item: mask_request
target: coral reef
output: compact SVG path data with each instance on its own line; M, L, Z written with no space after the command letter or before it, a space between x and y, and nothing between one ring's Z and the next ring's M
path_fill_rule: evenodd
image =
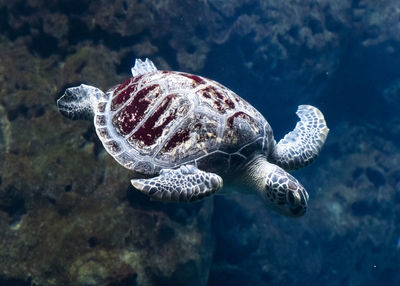
M230 284L239 285L350 285L400 285L399 268L399 197L400 179L398 137L400 124L392 115L398 113L400 49L399 5L397 0L326 1L185 0L82 1L0 0L0 231L0 284L33 285L213 285ZM105 153L90 122L69 122L57 113L55 101L67 87L80 83L92 84L104 90L126 79L135 57L151 57L160 68L170 68L200 73L228 85L266 114L278 138L288 130L288 114L292 115L298 102L316 104L326 113L331 133L321 158L312 166L295 174L308 189L311 197L309 214L299 220L289 220L271 213L257 198L239 196L210 198L195 204L164 204L151 202L129 186L130 174Z
M1 26L9 37L14 38L24 36L26 43L32 50L43 55L54 53L68 53L78 41L89 41L103 44L123 55L133 53L139 56L159 56L165 58L176 68L197 71L203 68L210 50L216 45L227 43L236 49L243 67L265 79L271 78L271 72L277 79L312 79L332 71L337 67L341 49L353 41L365 46L374 46L387 42L386 52L392 53L397 50L400 37L398 26L398 2L389 0L377 2L372 0L358 1L341 0L333 3L327 0L285 1L274 0L266 1L246 0L226 1L214 0L204 1L196 0L190 1L174 0L154 2L150 0L140 1L103 1L100 6L96 1L84 0L77 5L74 1L53 1L50 5L44 0L28 1L19 0L10 2L3 1L1 8L2 21Z
M60 55L55 55L45 59L32 55L24 45L4 41L1 46L1 67L9 67L1 72L0 142L0 227L2 234L0 238L0 283L7 284L16 279L37 285L157 285L180 281L181 285L206 285L214 245L211 230L212 201L208 200L191 205L163 204L152 202L132 190L129 183L130 173L120 166L104 152L90 122L70 122L61 117L54 102L66 85L76 82L98 83L107 87L121 79L114 74L116 62L113 52L101 47L96 49L90 46L79 47L60 64Z

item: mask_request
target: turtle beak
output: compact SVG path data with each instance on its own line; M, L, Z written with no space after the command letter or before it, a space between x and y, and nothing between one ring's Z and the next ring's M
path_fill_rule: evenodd
M76 97L72 91L71 93L71 88L67 88L65 92L57 101L57 106L61 114L66 117L72 119L74 119L73 112L73 103L76 98Z

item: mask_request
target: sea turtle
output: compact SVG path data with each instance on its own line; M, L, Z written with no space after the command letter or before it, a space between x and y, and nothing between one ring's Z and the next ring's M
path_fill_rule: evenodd
M194 201L219 191L225 183L224 189L258 193L272 209L284 215L296 217L303 215L307 207L308 194L302 185L286 171L303 167L314 160L322 147L329 132L322 113L315 107L308 105L298 106L297 114L300 119L295 128L277 143L274 139L272 129L264 117L253 106L226 87L212 80L188 73L160 70L148 59L144 61L137 59L132 70L132 77L104 93L98 88L84 84L66 89L65 93L57 102L60 112L68 118L94 120L95 129L106 150L122 165L134 172L134 179L130 181L134 187L156 200L167 201Z

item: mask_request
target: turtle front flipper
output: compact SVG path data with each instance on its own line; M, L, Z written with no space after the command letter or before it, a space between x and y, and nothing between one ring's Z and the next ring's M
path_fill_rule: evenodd
M202 171L192 165L186 165L176 169L167 169L161 170L159 176L148 179L137 179L131 180L132 185L137 189L150 196L152 199L164 201L194 201L210 195L221 189L223 185L223 181L221 177L216 174Z
M297 169L305 166L311 163L318 155L327 137L329 130L326 124L323 114L316 108L309 105L300 105L296 113L300 119L297 123L295 129L288 134L276 144L269 160L274 163L287 170Z

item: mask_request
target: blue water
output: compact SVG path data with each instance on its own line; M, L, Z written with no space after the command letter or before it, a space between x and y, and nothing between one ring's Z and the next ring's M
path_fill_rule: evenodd
M340 0L330 3L314 0L300 1L219 0L197 1L90 1L18 1L0 3L0 285L328 285L400 285L400 119L400 1L394 0L381 2ZM132 174L121 167L104 151L91 123L65 120L58 111L55 102L68 87L85 82L105 90L128 79L135 58L151 58L159 68L189 72L213 79L230 88L257 108L271 124L277 141L294 128L297 121L295 113L299 104L311 104L323 111L330 133L317 161L305 168L291 173L307 188L310 198L306 215L296 219L284 217L268 209L257 196L239 194L214 196L195 203L186 204L154 202L130 186Z

